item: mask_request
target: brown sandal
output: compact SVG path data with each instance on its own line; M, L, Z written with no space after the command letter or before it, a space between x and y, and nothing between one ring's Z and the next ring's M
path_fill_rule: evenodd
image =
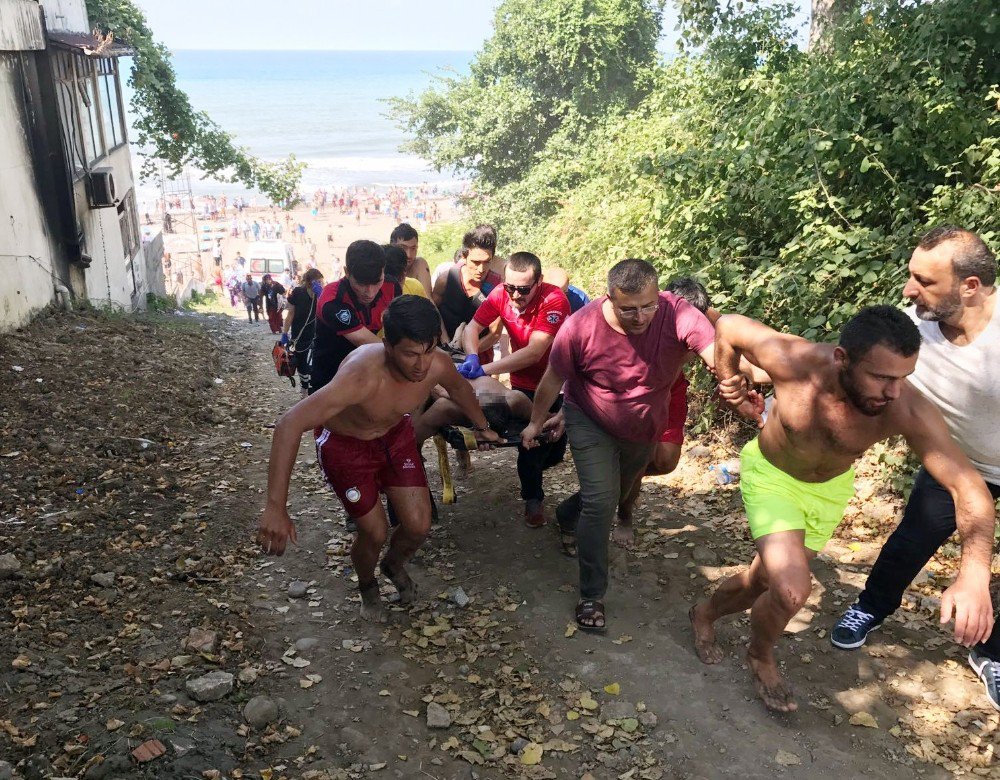
M602 634L606 633L606 627L605 612L603 602L593 600L583 599L578 604L576 610L576 622L579 629L588 632Z

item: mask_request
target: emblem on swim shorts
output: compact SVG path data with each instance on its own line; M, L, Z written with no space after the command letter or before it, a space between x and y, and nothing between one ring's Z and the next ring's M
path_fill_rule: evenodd
M405 470L411 469L411 470L416 468L414 461L410 458L406 458L403 463L402 468Z
M557 312L551 312L546 316L547 321L551 324L555 324L559 322L561 318L561 313Z
M352 487L346 491L345 496L348 501L355 503L359 501L361 497L361 493L356 487Z
M346 309L342 309L336 313L336 317L341 323L346 325L350 322L351 316L350 310Z

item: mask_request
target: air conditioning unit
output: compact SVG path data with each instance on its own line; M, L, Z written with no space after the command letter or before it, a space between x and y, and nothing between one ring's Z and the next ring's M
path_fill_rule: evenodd
M118 201L116 192L113 168L108 167L94 169L89 172L87 181L90 206L94 208L105 208L117 206Z

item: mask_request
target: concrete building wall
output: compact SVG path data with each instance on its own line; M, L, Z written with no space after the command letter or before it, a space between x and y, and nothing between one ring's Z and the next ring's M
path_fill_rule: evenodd
M53 301L55 296L53 273L60 248L49 234L38 194L27 140L28 134L21 89L21 77L25 54L0 51L0 331L10 331L27 323L33 315Z
M97 304L107 304L129 311L143 307L148 286L146 279L146 264L141 244L137 239L135 251L126 256L120 224L121 218L117 207L90 209L85 180L81 177L74 184L78 220L85 234L85 251L94 259L86 274L86 294L88 299ZM133 186L129 148L125 145L114 150L101 161L101 166L113 168L119 198L123 198Z
M0 332L18 328L57 297L57 288L69 288L75 297L127 311L145 307L147 291L163 289L162 273L142 245L129 146L125 134L126 125L113 60L84 58L89 27L84 0L0 0L0 181ZM110 169L114 176L117 204L109 207L92 207L87 189L96 169ZM79 33L83 36L55 36L47 42L41 36L41 7L50 33Z
M36 0L0 0L0 51L15 51L40 50L45 48L45 41L39 15L39 8Z
M43 4L46 25L49 30L56 32L90 32L91 28L88 19L84 0L43 0Z

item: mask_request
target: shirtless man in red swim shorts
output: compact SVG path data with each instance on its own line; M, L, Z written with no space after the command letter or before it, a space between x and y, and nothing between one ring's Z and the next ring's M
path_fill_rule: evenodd
M315 429L318 459L326 478L358 528L351 552L362 600L361 616L374 622L385 622L386 614L381 601L375 568L390 531L379 493L385 492L399 519L379 568L398 590L402 604L410 603L416 595L416 586L406 571L406 564L429 534L431 519L430 496L409 413L426 401L434 385L442 385L473 423L477 438L485 444L499 440L496 433L490 430L470 384L459 375L450 357L436 347L441 327L438 313L429 299L406 295L392 300L383 319L385 342L361 346L348 355L331 382L289 410L276 424L269 464L267 502L259 524L257 540L267 554L283 555L288 540L297 541L296 529L286 509L290 478L303 432Z

